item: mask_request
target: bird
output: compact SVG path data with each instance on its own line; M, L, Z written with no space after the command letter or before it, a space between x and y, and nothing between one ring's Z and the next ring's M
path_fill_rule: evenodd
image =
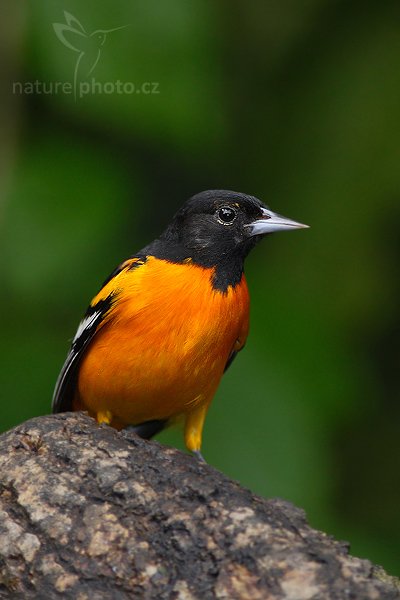
M305 228L309 226L278 215L254 196L228 190L207 190L194 195L185 202L159 237L121 263L105 281L93 299L80 323L55 387L52 403L52 412L86 411L100 423L105 423L119 430L129 428L145 439L149 439L168 426L183 421L185 446L201 460L202 431L207 412L222 377L246 342L249 328L249 293L244 272L244 259L260 240L273 232Z

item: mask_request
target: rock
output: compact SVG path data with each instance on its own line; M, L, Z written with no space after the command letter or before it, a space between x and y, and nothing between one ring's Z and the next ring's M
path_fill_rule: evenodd
M100 426L83 413L67 413L33 419L0 436L0 598L97 600L126 598L200 600L216 599L281 600L353 599L390 600L400 599L399 582L368 562L348 555L348 545L310 527L302 510L280 499L262 499L192 456L154 442L145 441L128 432L118 432L105 425Z

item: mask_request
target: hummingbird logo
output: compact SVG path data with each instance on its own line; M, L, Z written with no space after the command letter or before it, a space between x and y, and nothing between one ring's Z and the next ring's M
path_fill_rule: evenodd
M104 46L109 33L126 28L128 25L118 27L110 29L98 29L90 33L85 29L78 19L68 12L64 11L65 23L53 23L54 30L57 37L65 46L78 54L74 72L74 93L76 101L77 84L78 79L87 77L92 74L100 59L103 46Z

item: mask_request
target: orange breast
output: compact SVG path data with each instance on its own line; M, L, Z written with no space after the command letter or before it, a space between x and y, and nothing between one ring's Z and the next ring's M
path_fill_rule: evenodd
M117 425L136 424L147 420L168 418L190 412L196 405L208 404L215 393L231 351L243 347L248 331L249 297L244 275L239 284L223 293L212 288L211 283L213 269L204 269L190 263L176 264L150 257L145 264L131 271L123 271L101 291L98 300L117 286L119 293L118 299L104 325L98 330L81 363L75 406L83 407L94 413L109 411L113 414Z

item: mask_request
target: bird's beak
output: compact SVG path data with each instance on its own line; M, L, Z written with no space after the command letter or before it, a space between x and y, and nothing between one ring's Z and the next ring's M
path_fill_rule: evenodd
M268 209L262 208L262 216L248 225L250 229L250 236L262 235L271 233L276 231L293 230L293 229L308 228L309 226L284 217L275 213Z

